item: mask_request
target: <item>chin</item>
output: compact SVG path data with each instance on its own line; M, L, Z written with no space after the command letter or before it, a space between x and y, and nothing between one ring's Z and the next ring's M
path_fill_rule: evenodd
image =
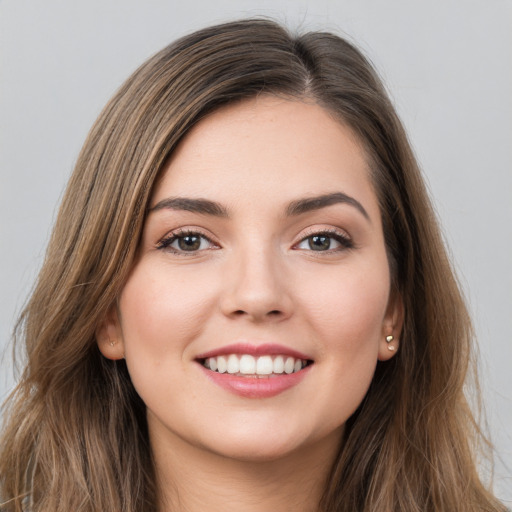
M233 444L229 446L217 446L210 450L215 454L222 457L242 462L257 463L261 463L272 462L285 459L300 451L300 447L292 446L288 442L276 443L270 443L263 441L257 442Z
M321 436L308 432L289 432L282 426L257 430L245 430L241 436L241 428L237 427L236 431L232 432L227 429L221 443L217 437L213 442L204 443L203 448L222 457L245 462L262 463L288 459L294 460L295 456L302 458L309 452L313 453L320 450L336 454L341 436L342 428L337 429L330 433L323 432Z

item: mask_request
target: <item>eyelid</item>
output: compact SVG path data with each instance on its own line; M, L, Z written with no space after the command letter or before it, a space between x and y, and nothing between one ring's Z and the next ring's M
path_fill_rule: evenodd
M156 244L156 249L161 250L168 251L178 255L189 256L196 255L205 251L220 248L220 244L214 240L214 237L205 233L203 229L193 226L189 227L181 227L170 231L163 236ZM170 246L172 243L181 237L189 236L192 235L196 235L208 241L213 246L206 249L202 249L194 251L185 251L176 249Z
M208 250L219 249L220 245L211 234L206 233L204 229L194 226L187 226L174 229L168 232L156 243L155 248L158 250L166 250L172 253L182 256L191 256L203 253ZM331 226L311 226L301 232L296 242L293 245L291 249L328 254L350 249L354 248L355 244L349 234L343 229ZM335 239L341 246L337 248L324 251L309 251L305 249L299 249L297 246L312 236L319 236L324 235ZM182 250L170 247L178 238L192 235L198 236L205 240L209 243L210 247L204 249L200 249L189 251Z
M298 241L293 244L293 248L297 248L297 250L307 250L305 249L298 249L297 246L312 236L326 235L332 237L341 244L341 248L331 249L324 251L310 251L327 254L355 248L355 245L350 235L344 230L333 226L325 227L316 226L308 228L300 234Z

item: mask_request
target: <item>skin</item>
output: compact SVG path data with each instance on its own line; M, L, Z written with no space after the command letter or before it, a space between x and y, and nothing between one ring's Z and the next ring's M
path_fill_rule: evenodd
M99 327L97 337L102 354L111 359L125 358L133 383L147 406L148 427L162 494L162 511L172 504L180 510L202 510L206 501L210 510L315 510L345 423L361 402L370 383L378 360L386 360L394 355L384 338L393 333L393 346L397 349L402 317L402 302L390 293L390 277L377 199L370 180L365 154L353 133L316 104L264 96L220 109L199 123L184 139L167 164L152 196L151 208L172 197L199 198L218 202L227 213L221 216L161 207L148 213L138 258L115 307ZM241 340L254 344L277 343L303 352L315 362L296 386L270 398L241 397L211 382L195 358L200 354ZM336 203L296 215L286 215L290 202L340 192L357 201L362 209L349 202ZM162 241L174 235L183 236L179 229L204 235L198 250L182 251L177 239L163 248ZM323 251L310 244L312 234L327 232L329 248Z

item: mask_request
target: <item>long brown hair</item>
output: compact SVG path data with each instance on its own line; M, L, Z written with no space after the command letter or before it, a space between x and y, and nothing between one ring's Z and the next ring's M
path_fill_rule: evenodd
M251 19L210 27L178 40L142 65L115 94L93 127L80 154L61 207L37 285L17 325L16 339L25 346L26 366L22 378L6 406L4 431L0 451L0 493L6 510L43 512L156 511L158 502L144 406L133 387L124 362L103 359L95 342L95 329L118 296L133 264L150 196L164 162L195 123L223 105L265 93L315 101L354 130L365 148L379 200L393 282L405 305L405 321L398 354L388 362L379 363L367 396L346 426L342 445L318 508L327 512L451 511L505 510L480 483L475 463L475 451L481 438L463 392L470 359L472 332L467 311L445 251L433 210L408 140L381 83L369 62L354 46L334 34L315 32L295 37L271 20Z

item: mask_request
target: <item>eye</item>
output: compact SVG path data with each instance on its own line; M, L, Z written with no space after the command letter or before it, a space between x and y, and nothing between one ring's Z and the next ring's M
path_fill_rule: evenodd
M337 231L325 231L314 233L301 240L295 247L296 249L313 251L318 252L335 252L340 250L353 248L354 246L353 242L348 236Z
M218 246L202 233L194 231L177 231L179 232L174 232L160 241L157 245L157 249L166 250L179 254L182 253L193 253L210 249L218 248Z

